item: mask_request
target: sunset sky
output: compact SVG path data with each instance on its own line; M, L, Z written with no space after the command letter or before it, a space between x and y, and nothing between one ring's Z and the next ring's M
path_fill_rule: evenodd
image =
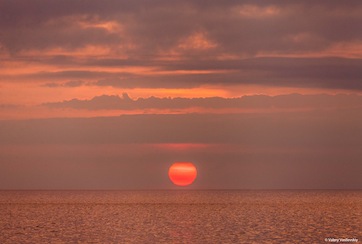
M222 1L116 0L90 1L74 0L0 0L0 189L176 189L167 176L168 167L174 162L193 162L198 170L198 176L191 189L362 189L362 2L358 0L342 1L335 0L311 1Z

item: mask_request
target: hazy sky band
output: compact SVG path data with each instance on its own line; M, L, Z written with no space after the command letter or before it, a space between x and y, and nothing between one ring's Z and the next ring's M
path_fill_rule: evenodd
M146 189L172 188L167 176L168 167L174 162L178 161L195 163L199 173L199 178L193 187L201 189L217 188L266 189L321 189L359 189L362 183L359 175L362 169L360 161L362 156L360 148L362 135L361 127L362 117L360 110L347 112L321 112L250 115L138 115L107 118L77 119L56 119L0 122L0 168L0 184L3 189Z

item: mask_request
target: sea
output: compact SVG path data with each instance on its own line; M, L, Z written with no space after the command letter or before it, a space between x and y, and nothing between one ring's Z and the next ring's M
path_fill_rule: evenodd
M342 191L330 190L326 191L296 190L245 191L233 190L165 190L159 191L150 191L0 191L0 243L194 243L362 243L362 191Z

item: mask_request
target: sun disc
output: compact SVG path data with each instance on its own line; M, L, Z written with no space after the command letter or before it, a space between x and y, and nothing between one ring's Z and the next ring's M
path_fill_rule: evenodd
M197 170L193 163L187 162L176 162L170 166L168 173L170 179L175 185L182 186L186 186L192 184L196 178L197 174Z

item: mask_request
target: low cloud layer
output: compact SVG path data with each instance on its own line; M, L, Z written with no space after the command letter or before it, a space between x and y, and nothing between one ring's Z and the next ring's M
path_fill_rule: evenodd
M362 107L362 96L356 95L305 95L295 94L272 96L263 95L245 96L237 98L224 98L218 97L196 98L162 98L154 97L133 99L125 92L121 97L117 95L108 95L98 96L88 100L84 100L74 99L62 102L46 103L42 105L51 108L66 108L92 110L131 110L154 109L181 109L194 108L217 109L228 109L232 108L245 109L292 109L296 110L303 109L333 109L342 108L349 109Z

